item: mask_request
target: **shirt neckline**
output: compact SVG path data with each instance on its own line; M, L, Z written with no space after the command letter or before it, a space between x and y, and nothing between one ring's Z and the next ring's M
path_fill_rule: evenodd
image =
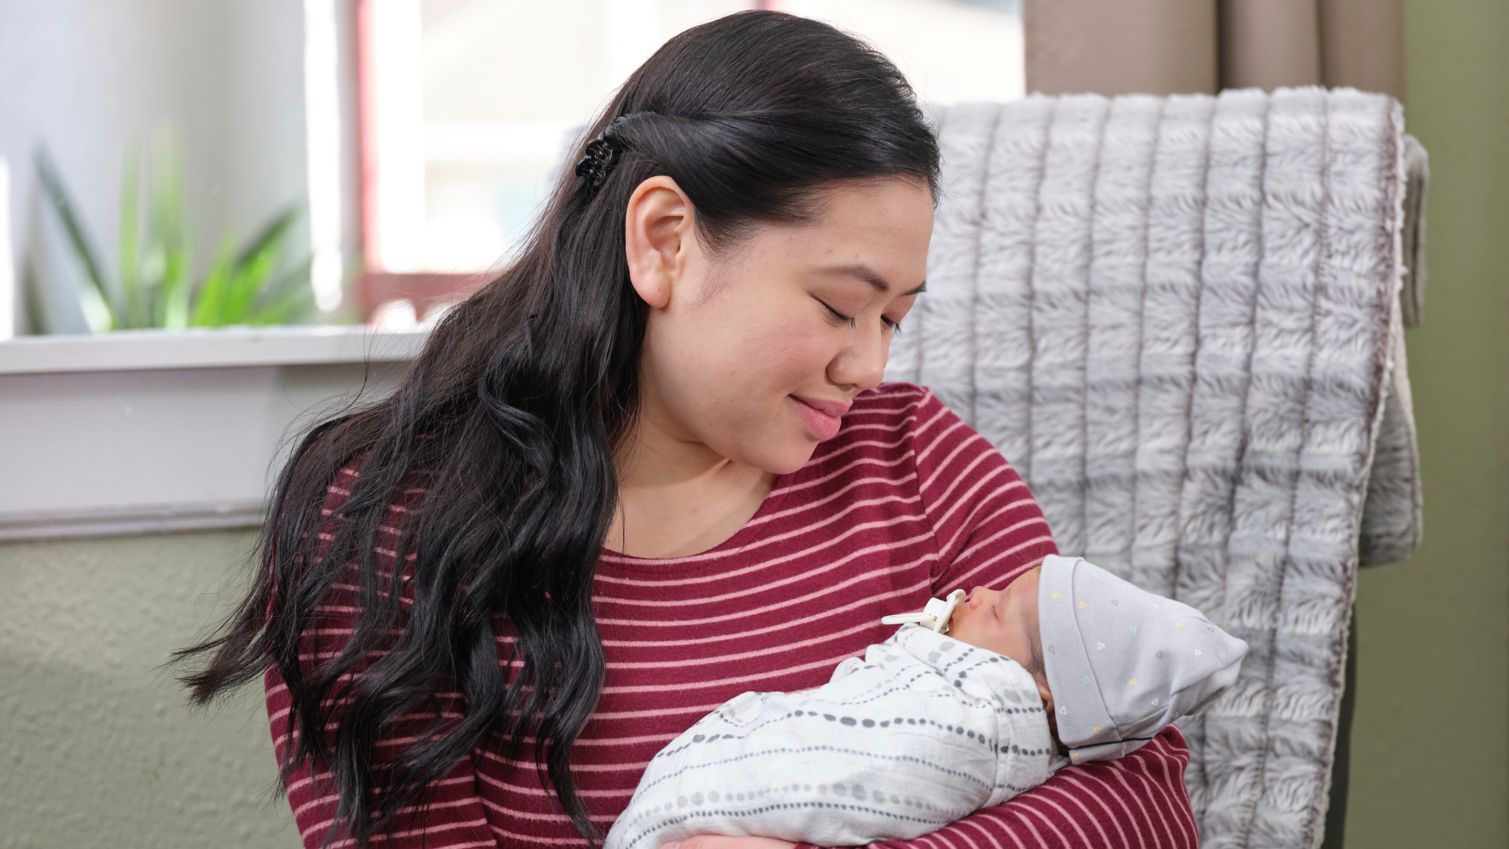
M665 574L676 571L674 567L684 564L695 563L727 556L736 552L763 535L759 526L763 524L763 519L773 513L784 499L790 484L802 470L777 475L766 495L750 518L731 536L714 546L699 553L667 558L644 557L617 552L604 545L600 550L603 559L633 571L646 571L657 574Z

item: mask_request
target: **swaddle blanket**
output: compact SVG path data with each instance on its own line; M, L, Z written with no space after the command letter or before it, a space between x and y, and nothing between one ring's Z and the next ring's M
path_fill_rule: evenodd
M943 187L927 267L928 290L893 343L886 379L924 383L1004 453L1038 496L1061 551L1073 551L1148 590L1186 602L1251 647L1237 681L1193 721L1179 723L1192 746L1187 781L1205 847L1313 847L1319 843L1326 808L1349 618L1360 554L1398 559L1419 537L1419 503L1400 334L1401 228L1405 179L1402 108L1389 97L1351 90L1311 87L1167 96L1035 95L1009 102L928 107L943 150Z
M1043 704L1031 674L1011 659L910 623L865 653L839 663L826 685L798 692L745 692L708 714L667 745L651 760L630 802L609 831L604 849L649 849L697 834L748 835L839 846L918 837L1040 784L1068 760L1055 755Z

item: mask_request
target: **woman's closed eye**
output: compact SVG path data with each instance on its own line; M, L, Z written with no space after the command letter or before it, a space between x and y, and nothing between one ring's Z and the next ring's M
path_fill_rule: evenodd
M838 311L824 302L819 301L831 314L849 327L856 327L856 319ZM901 333L901 326L900 322L893 322L888 318L882 317L883 322L895 333Z

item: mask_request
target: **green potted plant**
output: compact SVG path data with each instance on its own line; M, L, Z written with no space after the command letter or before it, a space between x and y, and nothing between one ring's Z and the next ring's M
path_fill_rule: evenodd
M191 254L190 237L182 217L182 182L176 146L166 143L155 147L151 175L141 174L140 155L127 154L122 180L119 269L115 279L108 279L91 235L80 218L59 173L44 148L35 157L36 174L88 284L79 289L85 317L94 333L143 328L174 329L309 323L317 314L309 279L310 257L282 269L287 238L299 211L292 203L266 222L238 251L229 233L221 239L211 267L199 280L190 282ZM143 204L141 193L143 176L149 176L151 185Z

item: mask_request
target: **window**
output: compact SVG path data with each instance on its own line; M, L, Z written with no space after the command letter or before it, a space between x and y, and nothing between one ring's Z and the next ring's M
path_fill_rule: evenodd
M561 0L544 4L487 0L359 0L356 4L362 153L361 218L367 273L362 297L370 306L400 295L427 304L455 297L486 281L486 272L509 258L542 203L550 179L578 128L606 105L614 89L667 39L690 26L746 8L768 8L824 20L866 39L895 61L924 101L1004 100L1024 92L1020 0L821 0Z

